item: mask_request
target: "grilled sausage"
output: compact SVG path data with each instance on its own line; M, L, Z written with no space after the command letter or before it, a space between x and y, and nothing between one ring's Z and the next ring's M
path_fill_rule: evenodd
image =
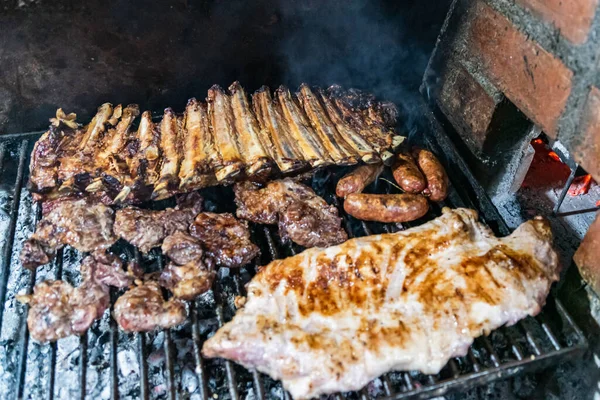
M447 198L449 182L448 177L445 170L435 155L431 152L425 149L415 148L413 151L413 156L417 162L419 167L423 172L427 181L427 187L423 192L423 194L428 195L432 201L441 201Z
M336 188L336 195L339 197L344 198L352 193L361 193L368 185L372 183L383 170L383 164L372 164L360 166L344 176L338 181Z
M359 194L355 193L347 196L344 202L344 210L353 217L363 220L382 222L406 222L415 220L421 217L427 213L429 206L426 198L420 195L410 194Z
M409 193L421 193L427 186L427 182L412 156L406 153L399 153L393 166L393 177L400 187L405 191Z

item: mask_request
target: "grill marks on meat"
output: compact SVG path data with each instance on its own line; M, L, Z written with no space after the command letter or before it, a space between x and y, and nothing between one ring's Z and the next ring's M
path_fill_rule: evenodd
M302 84L300 87L300 92L296 94L302 105L307 117L323 145L326 152L333 160L338 165L345 165L354 164L358 161L355 152L338 132L335 126L331 121L317 98L308 85Z
M258 125L256 118L252 112L251 107L246 94L240 83L236 81L229 88L231 95L231 105L234 118L234 125L237 135L237 142L246 167L246 175L251 176L258 174L268 174L270 167L270 161L271 157L265 149L271 146L268 136L262 134Z
M259 249L250 239L250 233L248 227L247 222L238 220L231 214L225 213L220 214L207 212L204 212L197 215L193 223L189 228L190 234L200 241L208 256L213 258L217 264L227 267L234 268L240 267L247 264L259 254Z
M247 300L243 309L204 344L203 354L208 357L223 357L281 380L294 398L311 398L322 394L359 389L378 376L390 370L418 370L428 374L437 374L450 358L465 355L474 338L501 326L513 324L529 315L536 315L544 303L552 283L558 279L558 258L551 246L552 239L548 222L540 218L526 222L507 238L497 238L477 220L477 212L468 209L444 210L441 217L417 227L397 233L364 237L350 240L341 245L324 249L309 249L294 257L274 261L262 269L247 286Z
M179 173L180 187L185 190L209 186L217 182L213 172L213 167L218 164L218 156L214 147L214 141L210 129L206 104L198 102L195 98L188 101L185 113L185 125L183 145L183 159Z
M123 272L122 263L117 256L100 251L90 256L85 257L81 265L81 271L82 281L81 285L75 288L66 282L58 280L49 280L41 282L34 287L32 295L24 296L20 300L29 303L30 308L27 320L29 331L32 337L39 342L50 342L72 335L81 335L91 326L93 322L102 316L110 304L109 285L119 287L125 287L131 283L132 279Z
M191 300L210 289L216 275L214 268L214 262L211 257L203 258L204 254L201 242L197 239L190 235L179 230L166 238L162 245L162 252L171 260L161 274L159 280L161 285L169 289L175 297L187 300Z
M176 298L165 300L160 287L158 283L154 281L148 281L129 290L116 301L114 307L114 317L121 329L127 332L140 332L151 331L157 329L167 329L181 324L186 320L188 313L186 304L183 300Z
M234 82L227 92L217 85L209 89L205 104L191 98L182 117L167 107L160 123L154 124L149 112L142 113L137 132L129 132L140 112L137 105L111 107L109 103L102 105L90 123L85 128L78 128L71 115L67 116L60 110L52 121L53 126L36 144L30 166L30 186L37 200L52 199L69 196L89 196L108 204L134 204L153 199L159 199L209 186L243 180L261 181L302 169L334 164L343 165L354 164L361 160L367 163L375 163L391 155L389 150L403 138L392 133L396 115L389 104L376 101L373 97L356 91L345 91L338 87L326 91L303 84L296 95L283 85L272 94L266 86L254 94L251 101L239 82Z
M114 233L138 248L144 253L149 252L152 248L160 246L166 237L178 231L186 231L196 215L202 210L202 197L196 193L192 193L186 196L187 204L181 204L174 208L168 208L162 211L142 209L132 206L121 209L116 212L114 227Z
M220 157L221 165L216 168L216 177L219 182L239 174L243 167L243 160L239 149L239 145L235 134L234 119L230 99L220 86L215 85L209 89L207 100L208 108L215 145Z
M285 240L289 240L306 247L322 247L341 243L349 238L341 226L341 220L335 207L328 204L309 187L288 178L282 180L272 181L264 188L252 183L239 183L234 186L235 200L238 207L236 214L239 218L246 219L256 223L267 224L278 223L280 236Z
M100 203L90 201L86 199L65 199L55 201L51 208L38 223L35 232L24 244L20 256L20 261L25 268L35 268L50 261L54 256L57 250L68 244L82 252L88 252L109 248L117 239L113 232L114 213L112 209Z
M297 170L305 166L305 158L303 153L288 125L285 121L280 108L273 100L269 89L265 85L252 95L252 101L255 114L259 123L262 134L269 139L262 143L270 143L271 155L281 172L285 173Z

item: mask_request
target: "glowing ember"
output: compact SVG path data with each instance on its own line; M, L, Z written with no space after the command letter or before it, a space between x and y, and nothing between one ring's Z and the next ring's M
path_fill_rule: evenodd
M570 174L570 170L568 166L562 162L558 154L548 148L548 145L542 139L538 138L531 141L531 144L535 152L533 159L528 172L522 184L522 187L535 188L549 188L563 186Z
M557 153L556 153L552 151L551 150L548 154L548 156L555 160L555 161L559 161L562 162L560 158Z
M600 201L599 199L596 203L596 207L600 207Z
M588 193L592 182L592 178L590 174L587 175L576 177L573 181L567 193L571 196L577 196L582 195Z

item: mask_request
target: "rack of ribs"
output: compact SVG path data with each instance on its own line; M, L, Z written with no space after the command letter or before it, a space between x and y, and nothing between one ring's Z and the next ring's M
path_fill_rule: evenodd
M322 394L357 390L389 370L418 370L427 374L437 374L452 357L464 356L475 338L503 325L511 325L523 318L540 312L553 282L558 280L559 272L557 255L551 246L552 236L548 221L539 218L526 222L506 238L498 238L486 227L477 221L477 212L473 210L444 208L442 216L417 227L395 233L355 238L333 247L309 249L295 256L272 262L261 269L248 285L245 305L233 318L204 343L202 352L207 357L222 357L267 374L279 380L295 399L318 397Z
M238 181L263 181L328 165L351 165L359 162L374 163L388 160L394 149L405 137L395 134L396 112L393 106L357 90L344 90L337 86L325 90L302 84L297 94L282 85L273 93L265 86L249 97L239 82L235 82L226 90L217 85L210 88L205 103L192 98L181 115L170 108L166 109L160 121L154 121L148 111L141 113L137 105L115 106L105 102L88 125L80 126L75 120L76 116L58 110L49 130L36 142L31 160L29 186L36 200L45 200L63 197L92 197L106 204L135 204L152 199L158 200L210 186Z

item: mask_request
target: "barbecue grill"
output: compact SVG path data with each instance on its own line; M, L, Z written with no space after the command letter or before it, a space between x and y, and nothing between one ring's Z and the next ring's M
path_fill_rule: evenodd
M302 250L299 246L282 243L275 229L260 225L251 225L253 241L259 245L262 253L259 261L239 270L221 269L213 289L191 303L190 320L181 327L159 332L132 334L121 332L108 312L84 336L66 338L55 343L41 345L30 340L26 324L27 306L16 302L15 295L31 292L34 283L47 279L63 279L74 284L78 281L78 262L83 256L70 248L60 251L54 262L33 272L22 269L17 260L22 242L32 231L41 214L40 204L33 204L25 185L30 151L41 132L5 135L0 140L0 181L4 195L0 200L3 213L0 221L7 233L3 240L0 289L0 311L1 335L0 397L5 398L112 398L134 398L263 399L290 398L279 383L262 374L247 370L229 361L203 359L200 351L204 340L235 314L235 296L244 295L244 286L256 271L257 265L263 265L274 259L290 256ZM372 382L361 391L332 395L336 399L386 399L429 398L514 376L581 356L588 346L585 336L561 302L551 293L540 316L526 319L511 327L504 327L476 340L466 356L452 359L438 375L425 375L415 372L390 372ZM508 235L509 229L434 116L422 105L423 120L419 122L419 134L412 137L441 157L451 179L451 191L446 201L432 206L426 217L409 224L384 224L359 221L345 214L334 193L337 180L346 169L332 168L317 171L311 178L312 188L329 202L337 206L350 237L402 230L439 216L442 206L475 208L480 212L480 219L498 235ZM230 187L204 189L206 209L223 212L235 210ZM133 246L118 242L114 250L128 260L137 260L148 271L162 269L163 257L155 252L143 257ZM393 180L388 171L368 189L377 192L397 192L389 182ZM170 205L168 200L150 205L162 208ZM114 289L111 295L113 304L119 293Z

